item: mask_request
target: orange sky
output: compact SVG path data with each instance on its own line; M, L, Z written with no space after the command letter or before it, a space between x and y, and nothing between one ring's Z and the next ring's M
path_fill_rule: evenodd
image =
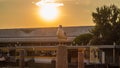
M59 17L56 21L50 22L46 22L40 18L39 14L38 16L39 7L32 3L33 2L37 2L41 0L0 0L0 27L1 29L6 28L28 28L45 27L56 27L60 24L64 26L90 26L95 24L92 22L92 18L91 14L94 10L95 12L96 7L104 5L108 5L113 4L118 5L116 6L120 7L120 1L118 0L56 0L65 4L63 5L65 6L59 7L59 8L61 12L60 16Z

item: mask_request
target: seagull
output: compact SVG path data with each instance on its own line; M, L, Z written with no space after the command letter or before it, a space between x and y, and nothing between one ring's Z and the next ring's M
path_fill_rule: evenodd
M60 42L58 43L67 41L67 37L65 32L64 31L62 27L62 25L59 25L57 32L57 37L59 41Z

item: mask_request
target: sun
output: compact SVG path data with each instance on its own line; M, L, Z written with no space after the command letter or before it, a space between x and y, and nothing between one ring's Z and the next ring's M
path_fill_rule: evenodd
M39 14L43 20L48 21L52 21L56 19L57 19L57 18L59 15L59 11L57 7L51 6L42 6L39 11Z
M43 20L48 21L55 21L59 16L59 10L58 9L59 7L65 5L63 3L59 3L54 0L40 0L39 2L35 3L36 5L40 7L39 14Z

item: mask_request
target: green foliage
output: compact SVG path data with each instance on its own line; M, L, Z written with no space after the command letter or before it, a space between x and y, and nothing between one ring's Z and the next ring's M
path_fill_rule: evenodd
M98 45L113 45L113 43L120 44L120 9L116 6L114 5L106 6L106 5L101 7L97 7L95 12L92 13L93 21L95 23L95 27L89 32L92 34L83 34L75 38L73 42L75 44L77 44L82 45L80 44L86 45L89 41L89 44Z
M93 20L96 25L95 28L90 32L93 34L93 38L92 39L91 44L95 44L100 45L98 44L112 45L114 42L118 44L120 44L120 43L118 43L118 42L120 38L120 28L119 30L120 26L120 9L114 5L110 5L112 6L104 6L96 8L96 12L93 12L92 14ZM100 35L102 35L101 39L100 36Z
M88 33L84 34L82 34L78 36L73 40L73 44L76 45L74 44L83 45L87 45L92 37L92 34Z

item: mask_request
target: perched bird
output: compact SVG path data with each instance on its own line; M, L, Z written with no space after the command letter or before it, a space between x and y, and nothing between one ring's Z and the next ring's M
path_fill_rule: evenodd
M59 25L57 32L57 36L60 43L61 41L61 43L67 41L67 37L65 32L64 31L62 27L62 25Z

